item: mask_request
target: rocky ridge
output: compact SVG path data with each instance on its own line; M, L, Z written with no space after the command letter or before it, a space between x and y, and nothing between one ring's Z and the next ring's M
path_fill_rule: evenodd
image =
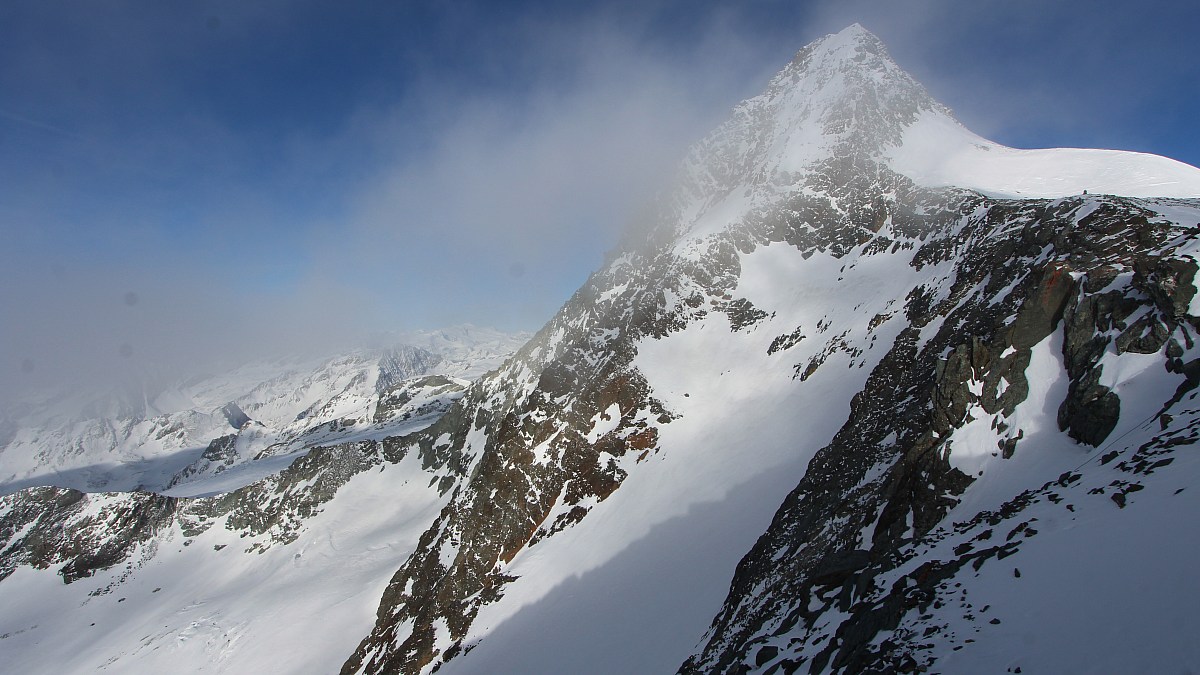
M886 49L860 26L804 48L765 91L694 148L679 184L545 327L500 368L461 390L451 378L418 377L380 397L388 435L317 446L288 467L242 488L193 500L134 493L109 496L38 487L0 499L0 597L19 609L23 600L10 578L44 567L96 599L148 587L159 569L230 550L241 556L227 585L269 569L293 583L310 579L328 625L345 625L336 642L346 652L269 665L275 670L337 669L343 672L920 672L929 669L1057 668L1071 662L1161 668L1184 664L1187 650L1153 650L1156 635L1122 618L1093 615L1084 624L1135 632L1144 649L1113 641L1076 641L1068 628L1059 651L1013 629L1034 610L1063 614L1063 626L1089 609L1087 603L1042 601L1055 586L1128 601L1120 581L1131 552L1110 565L1100 558L1105 525L1121 526L1161 562L1159 586L1145 584L1164 623L1195 600L1176 588L1167 600L1153 594L1188 568L1163 540L1171 536L1150 525L1165 514L1195 512L1188 485L1198 467L1185 450L1197 439L1196 257L1200 255L1200 200L1065 194L1046 199L1007 198L974 189L924 186L891 160L913 123L949 113L887 57ZM253 617L229 602L211 615L224 646L253 633L255 646L220 653L225 669L251 672L268 646L312 649L302 638L272 639ZM174 604L204 593L183 583L141 604L146 634L183 636L185 629L158 631L191 614ZM651 642L635 650L604 641L645 614L655 622ZM237 449L239 432L204 449L211 476ZM584 633L571 647L546 648L546 628ZM153 650L130 647L111 658L155 664ZM1091 573L1064 578L1053 561L1068 559ZM695 587L638 582L684 575ZM690 514L718 514L694 530ZM616 586L599 569L624 571Z
M239 438L238 453L225 453L219 467L259 458L294 454L312 446L371 435L380 437L378 426L390 420L389 410L399 406L395 399L415 376L439 374L454 380L459 388L495 365L523 343L525 338L467 326L428 334L418 333L391 336L428 345L423 347L402 343L357 351L332 358L282 358L245 364L228 373L195 377L181 383L145 382L138 391L113 393L112 401L84 390L58 401L50 399L30 404L7 420L5 445L0 450L0 491L11 492L23 486L49 484L88 491L141 489L160 492L209 473L211 443L231 434Z
M744 559L703 651L683 664L683 672L900 668L916 663L912 644L872 644L890 625L873 615L839 625L857 641L831 640L817 656L798 658L813 637L793 637L788 650L775 645L780 631L852 608L853 591L819 596L828 609L818 610L815 590L869 584L868 566L890 573L899 554L941 525L979 474L977 454L1010 458L1031 444L1034 416L1017 414L1040 374L1028 372L1036 349L1060 339L1069 387L1054 416L1070 439L1095 447L1109 437L1120 416L1120 398L1103 377L1105 354L1161 354L1161 367L1182 382L1193 345L1188 309L1193 293L1196 202L1083 195L1049 200L996 199L970 190L925 188L891 168L886 154L921 113L949 114L893 63L875 37L855 27L807 47L758 97L736 108L731 120L693 150L684 180L643 239L630 241L570 301L511 366L522 384L507 387L499 418L489 399L468 399L476 439L450 445L472 462L442 513L385 591L375 628L342 672L425 672L476 648L481 633L471 628L482 607L502 602L516 556L583 519L613 494L640 462L663 451L659 435L680 417L656 395L656 385L637 365L638 350L718 315L734 335L796 324L772 338L765 354L779 363L792 355L797 386L841 360L854 370L870 364L842 429L815 455L763 538ZM749 258L781 244L792 248L797 265L815 255L833 261L846 285L875 258L903 266L880 313L842 324L827 317L785 316L740 295ZM954 432L986 417L992 437L980 451L976 433L962 461L953 448Z

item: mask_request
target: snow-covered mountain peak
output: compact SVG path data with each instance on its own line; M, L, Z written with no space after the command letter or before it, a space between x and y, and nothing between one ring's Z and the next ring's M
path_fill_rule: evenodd
M789 64L773 78L765 93L768 97L781 90L799 88L810 94L817 94L823 102L839 103L838 99L858 94L861 90L872 88L907 89L920 89L920 85L893 61L885 45L873 34L857 23L839 32L824 36L800 49Z
M869 32L854 26L811 45L693 152L680 200L666 205L648 241L629 241L529 340L470 326L382 337L374 347L320 361L255 363L230 376L183 384L153 407L191 405L184 415L102 421L81 428L16 430L0 469L48 438L50 459L0 500L0 648L10 671L28 673L159 672L213 668L224 673L537 673L1180 672L1200 661L1200 650L1186 630L1198 599L1192 571L1196 553L1169 524L1199 512L1200 434L1200 199L1140 199L1094 194L1026 199L1027 184L1052 193L1108 177L1116 191L1162 189L1162 159L1108 151L1014 151L972 135L898 67ZM137 464L141 447L187 463L160 493L99 494L36 486L49 471L65 486L109 473L96 457L119 459L118 473L147 486L164 463ZM937 173L944 162L975 171Z
M1088 192L1135 197L1200 197L1200 169L1156 155L1113 150L1049 149L1025 150L1010 148L973 134L892 59L882 41L856 23L838 33L825 36L800 50L789 64L773 77L764 92L735 106L730 119L691 149L670 206L674 240L683 247L740 223L747 214L767 211L800 194L846 202L846 195L830 194L829 186L857 185L856 192L893 193L905 185L932 188L961 188L996 197L1061 198Z
M797 170L836 151L842 154L847 150L877 154L883 147L900 142L899 132L922 111L934 111L948 117L950 113L930 97L923 87L892 60L882 42L858 23L838 33L829 35L808 45L773 79L764 96L772 107L776 131L791 134L806 128L824 137L825 143L817 143L810 137L804 147L790 143L775 147L774 161L784 168Z
M801 49L789 64L773 77L763 93L736 105L729 120L690 150L673 204L680 227L677 233L686 239L700 238L724 229L740 214L772 204L792 194L819 191L820 176L829 174L831 160L855 163L878 160L903 140L905 130L925 113L953 121L949 111L930 97L923 87L892 60L883 44L866 29L857 24L818 40Z
M380 335L374 344L333 355L289 355L249 362L227 371L175 381L162 377L118 384L101 393L83 390L36 399L17 410L5 410L0 421L0 495L31 485L50 484L84 490L171 489L174 495L197 493L182 483L211 476L218 469L224 472L222 490L239 487L232 474L249 481L281 469L316 445L392 435L430 424L456 400L467 383L496 368L528 339L528 333L509 334L493 329L465 325L436 330ZM224 471L237 463L244 463L247 471ZM242 461L271 457L271 462Z

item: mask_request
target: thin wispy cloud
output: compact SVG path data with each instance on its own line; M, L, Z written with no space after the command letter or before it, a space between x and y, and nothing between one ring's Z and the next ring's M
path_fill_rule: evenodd
M882 37L896 58L975 131L1013 145L1097 144L1170 154L1186 161L1200 156L1192 136L1167 147L1195 95L1168 84L1196 79L1196 48L1178 36L1187 22L1140 16L1132 9L994 2L689 2L662 0L651 3L609 2L586 8L548 5L503 12L488 4L417 2L394 7L351 7L322 3L218 3L185 7L85 3L66 13L34 3L10 5L0 19L0 84L9 99L0 110L0 225L7 245L0 250L0 378L11 392L43 382L102 381L133 367L173 369L294 349L353 344L374 331L467 322L530 330L542 324L600 262L656 191L665 188L680 157L742 98L754 95L802 44L857 20ZM1157 30L1176 51L1170 55L1137 51Z
M76 140L84 140L84 137L74 132L56 125L46 122L28 118L0 108L0 117L5 119L36 130L43 131Z

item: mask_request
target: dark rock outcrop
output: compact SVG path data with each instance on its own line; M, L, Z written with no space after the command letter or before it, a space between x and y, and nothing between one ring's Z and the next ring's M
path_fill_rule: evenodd
M232 428L236 430L241 428L251 420L239 406L235 402L230 402L221 408L221 412Z

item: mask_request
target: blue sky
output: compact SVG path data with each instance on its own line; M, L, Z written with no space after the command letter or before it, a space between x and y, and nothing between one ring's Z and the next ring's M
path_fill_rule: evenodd
M1200 10L1192 3L991 1L825 2L654 0L587 3L519 2L84 2L11 0L0 6L0 378L14 383L34 371L72 377L101 364L174 363L356 340L375 331L470 322L507 329L536 329L593 270L685 150L810 41L858 20L883 39L899 62L974 131L1008 145L1107 147L1157 153L1200 165L1200 137L1193 126L1200 90Z

